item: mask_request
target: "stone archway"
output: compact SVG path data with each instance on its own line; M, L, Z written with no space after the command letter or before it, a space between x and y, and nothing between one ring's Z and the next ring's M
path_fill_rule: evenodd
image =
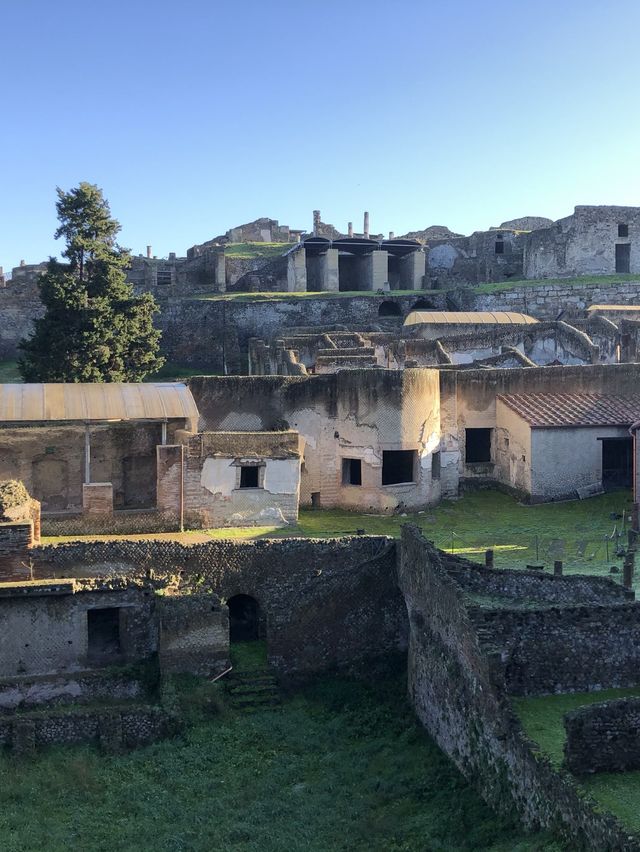
M379 305L378 312L378 317L402 317L402 310L399 304L393 301L385 300Z

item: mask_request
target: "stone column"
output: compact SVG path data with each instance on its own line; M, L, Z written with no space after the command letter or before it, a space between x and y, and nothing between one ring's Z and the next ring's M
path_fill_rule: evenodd
M364 212L364 227L363 231L364 233L364 238L367 239L369 238L369 214L368 212Z
M359 290L368 290L375 291L379 289L389 290L388 275L388 252L381 250L377 250L364 257L363 269L364 273L364 280L360 282Z
M353 224L352 222L348 222L348 236L349 238L353 238Z
M313 210L313 236L317 237L319 234L321 218L321 214L319 210Z
M226 292L226 263L224 250L222 251L216 257L215 280L216 290L219 292Z
M287 292L307 292L307 286L306 249L302 247L288 254L287 263Z
M423 283L426 270L426 256L423 251L417 250L405 256L402 261L400 285L401 289L412 290L418 290L423 288Z
M339 291L339 270L338 255L339 253L337 249L328 249L326 253L322 258L323 267L322 268L322 290L325 291L335 292Z

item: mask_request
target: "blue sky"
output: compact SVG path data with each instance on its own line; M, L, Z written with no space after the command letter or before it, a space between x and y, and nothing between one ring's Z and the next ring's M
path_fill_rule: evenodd
M159 257L186 248L259 216L270 216L294 227L310 227L313 208L341 229L350 219L359 227L364 209L370 210L372 232L397 232L443 223L464 234L523 214L561 218L578 203L640 205L639 133L640 5L636 0L539 0L527 3L467 0L455 2L328 0L322 3L195 0L176 2L57 0L0 0L3 69L0 79L3 131L0 141L0 265L34 262L62 249L55 241L55 186L69 188L86 179L101 186L122 226L121 242L138 254L150 243Z

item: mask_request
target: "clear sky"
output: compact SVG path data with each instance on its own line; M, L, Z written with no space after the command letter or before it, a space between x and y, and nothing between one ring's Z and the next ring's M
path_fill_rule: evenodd
M578 204L640 205L640 3L636 0L537 0L533 2L417 0L327 0L323 2L184 0L177 2L138 0L0 0L2 133L0 137L0 265L35 262L62 251L55 241L55 186L69 188L86 179L101 186L123 228L120 242L140 254L148 243L159 257L188 247L263 215L298 228L311 228L312 209L343 230L350 219L360 229L363 209L370 210L372 232L403 232L439 223L466 234L521 215L565 216Z

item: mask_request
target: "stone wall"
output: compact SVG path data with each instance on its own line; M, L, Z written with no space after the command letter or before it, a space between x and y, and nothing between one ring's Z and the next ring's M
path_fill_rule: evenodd
M599 772L627 771L640 769L640 698L624 698L584 706L566 714L564 718L566 737L564 748L565 764L570 771L578 775Z
M0 707L3 712L63 704L85 704L103 700L120 701L144 698L147 690L145 682L130 669L126 668L120 671L84 671L68 676L60 675L35 677L24 676L0 681Z
M106 753L117 753L125 749L132 749L150 744L175 733L177 728L176 720L159 708L132 705L128 707L79 710L28 714L24 713L18 716L0 717L0 745L11 749L16 756L29 756L38 748L53 745L70 745L97 743Z
M417 529L404 527L398 571L400 584L410 618L409 657L409 693L417 715L438 744L476 785L486 800L500 812L518 816L531 829L554 829L575 849L595 849L605 852L640 849L640 843L611 816L598 811L573 784L570 776L554 769L546 758L534 753L501 689L500 650L482 646L479 633L470 618L462 590L442 564L438 553L420 535Z
M491 647L501 652L505 691L511 695L536 695L569 692L583 692L611 688L636 686L640 681L640 606L634 602L613 605L543 606L535 609L505 608L492 610L477 608L471 610L470 617L478 633L490 637Z
M76 672L109 663L104 658L92 658L88 626L89 612L113 608L118 612L120 647L113 652L110 662L136 662L148 658L156 650L157 642L151 615L153 599L149 592L141 588L125 588L111 590L107 588L84 590L70 581L58 581L0 585L0 635L4 636L0 648L0 677L7 678Z
M550 278L566 276L613 274L618 271L640 273L640 207L602 206L576 206L573 215L556 222L548 228L537 230L528 236L526 246L524 268L526 278ZM624 245L629 253L629 268L622 270L616 268L616 249L617 245Z
M185 596L163 596L158 598L159 631L158 656L162 673L189 673L204 677L216 676L229 668L229 616L227 607L214 595L192 595Z
M169 541L117 541L68 544L35 548L39 576L55 573L85 576L103 573L107 567L128 576L144 577L151 568L157 588L178 582L178 592L216 595L226 600L240 593L255 598L265 624L269 659L282 677L297 677L332 668L353 669L406 647L406 612L396 583L394 542L381 537L356 537L337 540L294 539L250 542L215 541L188 546Z
M436 370L385 371L374 369L347 371L311 377L232 377L190 380L190 387L201 413L201 427L210 430L268 430L276 428L290 428L300 433L304 463L301 475L300 497L302 505L340 506L367 511L390 511L402 506L422 507L440 500L440 483L437 470L433 474L433 455L440 445L439 378ZM400 457L384 455L398 451L413 454L407 461L406 475L385 477L386 468ZM359 485L345 476L344 460L360 462L361 475Z

